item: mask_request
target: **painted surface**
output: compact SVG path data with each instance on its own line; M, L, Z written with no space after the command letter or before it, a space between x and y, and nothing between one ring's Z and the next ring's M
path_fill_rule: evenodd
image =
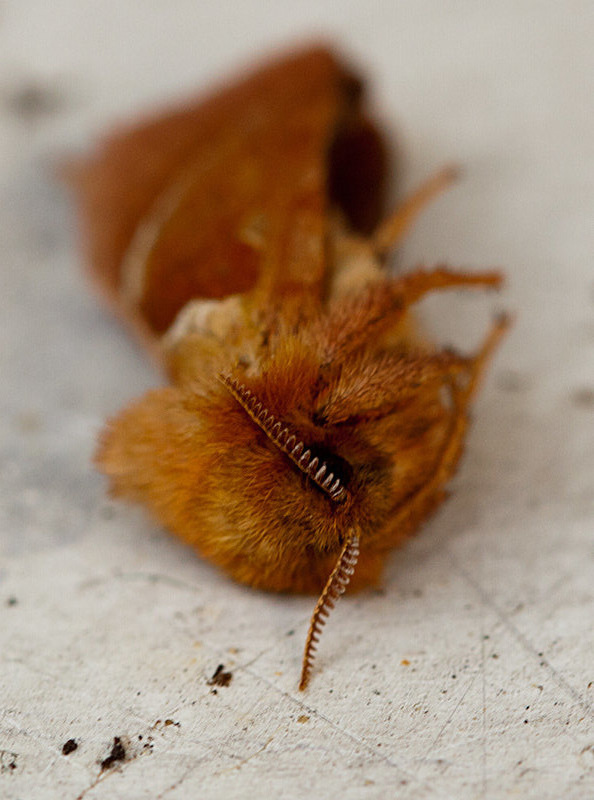
M594 9L589 2L420 2L264 3L120 2L5 0L0 9L0 570L0 796L6 800L60 798L288 798L585 798L594 796L594 114L592 108ZM133 510L110 503L89 463L95 436L106 416L159 380L132 344L98 306L82 277L72 208L54 175L63 157L81 149L114 120L204 87L264 48L323 30L368 69L378 107L399 148L403 188L411 188L441 165L455 161L464 166L464 179L428 211L397 258L400 265L505 266L510 285L498 298L454 297L424 308L441 335L462 345L478 341L486 309L504 307L518 314L515 327L498 356L476 408L476 420L451 500L407 548L392 558L381 590L342 600L322 640L315 674L306 695L296 689L312 599L264 595L233 584Z

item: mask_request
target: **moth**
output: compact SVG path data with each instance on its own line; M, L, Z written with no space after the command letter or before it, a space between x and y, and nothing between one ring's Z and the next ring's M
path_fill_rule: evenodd
M411 535L443 499L462 452L471 403L485 365L508 323L498 317L477 353L466 355L428 343L417 334L409 309L427 293L451 288L498 287L503 277L496 271L473 273L436 267L390 277L386 260L423 207L454 179L451 168L438 173L394 210L386 214L387 147L381 132L365 108L363 82L329 48L314 46L281 56L209 96L110 134L73 172L92 277L107 301L161 364L171 384L148 392L108 422L100 438L95 463L108 478L112 495L143 504L155 519L239 582L264 590L319 594L306 639L299 689L307 687L322 626L342 592L376 585L389 552Z

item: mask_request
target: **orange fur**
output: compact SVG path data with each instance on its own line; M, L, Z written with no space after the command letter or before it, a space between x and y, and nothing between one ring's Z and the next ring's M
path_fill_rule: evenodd
M276 591L319 592L353 523L362 530L361 558L352 583L359 589L378 578L380 560L416 528L429 510L440 500L442 487L453 472L461 450L468 400L462 398L458 383L470 379L478 361L446 353L422 354L386 350L368 337L374 332L366 294L358 298L363 311L351 315L350 325L343 317L341 304L292 332L272 336L256 363L247 368L231 361L223 366L244 382L259 401L302 439L311 450L342 461L349 498L339 505L323 494L258 428L219 380L219 372L197 376L197 389L190 384L152 391L113 420L104 433L97 455L98 466L110 477L113 494L144 503L163 524L241 582ZM328 341L347 342L349 330L354 336L344 360L328 357ZM341 322L334 336L319 337L319 328L334 316ZM384 284L384 291L392 294L409 279ZM444 386L452 397L443 398Z

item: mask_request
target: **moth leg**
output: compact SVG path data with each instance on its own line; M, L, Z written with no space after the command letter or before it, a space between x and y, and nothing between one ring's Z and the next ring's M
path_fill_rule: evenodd
M451 186L458 176L458 169L453 166L448 166L430 178L400 204L378 227L373 234L371 240L375 252L378 257L383 257L392 249L396 247L425 207L443 191Z
M504 313L497 316L491 329L478 353L471 360L470 374L468 382L464 389L464 401L467 405L476 393L489 361L506 332L512 324L512 318L507 314Z
M392 284L392 297L398 301L401 310L394 308L392 312L385 315L386 328L391 324L396 335L403 341L408 341L413 345L420 340L416 325L411 325L411 318L409 314L405 313L409 307L417 302L430 292L458 288L489 288L498 289L503 282L503 275L497 270L478 272L453 271L444 267L437 267L429 271L419 269L398 278ZM393 320L390 324L390 316Z
M445 385L450 387L453 406L449 413L449 422L442 447L432 471L428 473L422 486L402 505L395 507L390 527L390 541L392 547L401 543L418 525L447 495L443 487L450 479L454 473L463 449L466 431L469 423L468 406L477 389L488 362L510 324L510 319L502 315L495 322L479 351L472 357L467 359L460 357L458 366L448 371Z
M418 301L426 294L432 291L446 289L453 289L457 287L484 287L499 288L504 280L502 274L497 270L478 272L454 271L443 267L437 267L429 271L419 269L396 279L393 284L393 292L400 295L405 306L411 305Z
M468 414L468 407L478 387L489 360L506 331L511 323L511 319L507 315L501 314L495 321L477 354L470 359L468 378L463 387L453 385L454 407L452 425L445 449L433 477L425 488L428 496L433 492L439 491L440 487L452 477L462 451L465 436L469 421Z
M447 367L447 373L450 379L449 383L456 395L456 404L465 408L475 396L490 359L506 332L512 324L512 318L507 314L503 313L496 316L491 328L478 352L471 356L464 356L446 352L449 363Z
M469 360L468 379L461 388L454 380L452 384L454 405L452 423L445 447L433 476L427 484L423 487L422 492L428 496L440 488L452 475L462 450L464 438L468 424L468 406L477 389L488 362L510 324L510 318L505 315L500 315L495 321L477 354Z

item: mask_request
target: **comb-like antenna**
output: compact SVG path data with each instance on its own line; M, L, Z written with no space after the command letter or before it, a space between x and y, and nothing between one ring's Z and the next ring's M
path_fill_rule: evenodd
M247 387L234 377L220 374L219 379L255 423L280 450L285 453L294 464L306 475L326 494L336 502L341 503L347 498L348 494L339 477L329 470L329 466L311 451L282 421L276 419L270 412Z
M305 645L299 689L301 691L305 690L308 685L322 628L340 596L344 593L354 571L359 555L359 536L358 532L353 531L345 543L338 560L326 584L313 612Z

